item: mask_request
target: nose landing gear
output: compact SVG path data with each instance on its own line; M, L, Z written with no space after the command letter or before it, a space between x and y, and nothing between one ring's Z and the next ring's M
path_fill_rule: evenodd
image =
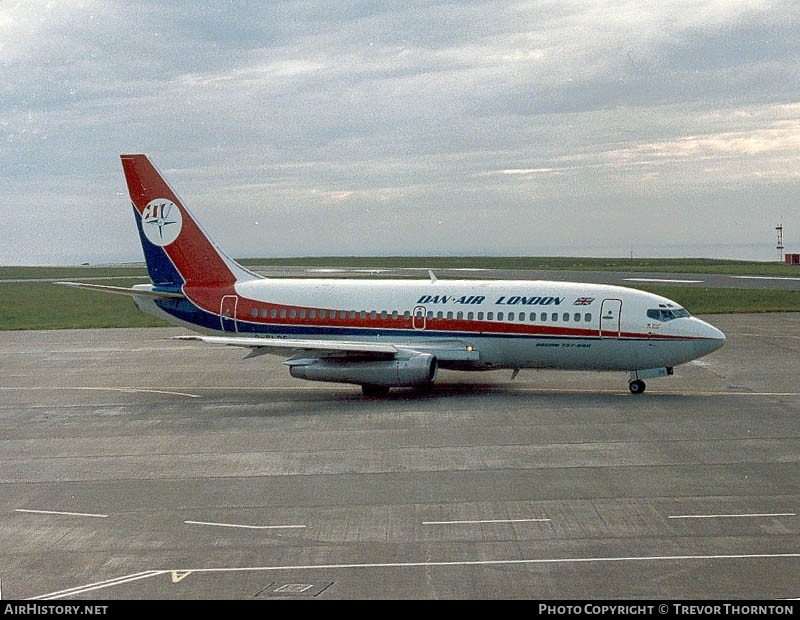
M640 394L644 392L646 387L645 383L642 379L647 378L651 378L671 376L673 373L673 367L666 367L662 368L640 369L629 372L629 389L632 394Z
M640 394L644 392L646 388L645 382L640 379L629 382L629 389L632 394Z

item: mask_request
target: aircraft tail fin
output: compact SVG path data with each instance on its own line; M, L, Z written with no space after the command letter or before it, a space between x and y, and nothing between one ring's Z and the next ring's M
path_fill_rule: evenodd
M240 265L222 251L202 228L172 188L145 154L121 154L121 161L134 211L150 279L156 289L179 292L184 285L193 286L230 286L237 281L253 279L260 277Z

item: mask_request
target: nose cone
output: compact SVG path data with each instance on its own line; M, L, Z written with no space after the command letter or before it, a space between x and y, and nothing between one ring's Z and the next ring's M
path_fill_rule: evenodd
M726 343L726 336L722 331L712 325L701 320L697 319L697 333L700 355L706 355L721 348Z

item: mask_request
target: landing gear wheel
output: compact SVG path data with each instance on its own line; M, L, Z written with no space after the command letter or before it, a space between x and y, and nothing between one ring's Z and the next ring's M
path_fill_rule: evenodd
M420 395L431 395L433 391L433 382L429 382L415 386L416 392Z
M629 389L632 394L640 394L644 392L646 387L645 382L641 380L634 380L629 383Z
M368 398L379 398L387 396L389 393L390 388L388 386L376 385L364 384L361 386L363 395Z

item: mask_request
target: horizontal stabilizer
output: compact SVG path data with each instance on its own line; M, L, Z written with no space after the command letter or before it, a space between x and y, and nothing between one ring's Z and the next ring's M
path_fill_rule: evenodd
M125 295L135 297L163 298L184 299L186 296L179 292L163 291L148 289L129 288L106 285L102 285L73 282L55 282L55 284L65 286L98 291L108 293Z

